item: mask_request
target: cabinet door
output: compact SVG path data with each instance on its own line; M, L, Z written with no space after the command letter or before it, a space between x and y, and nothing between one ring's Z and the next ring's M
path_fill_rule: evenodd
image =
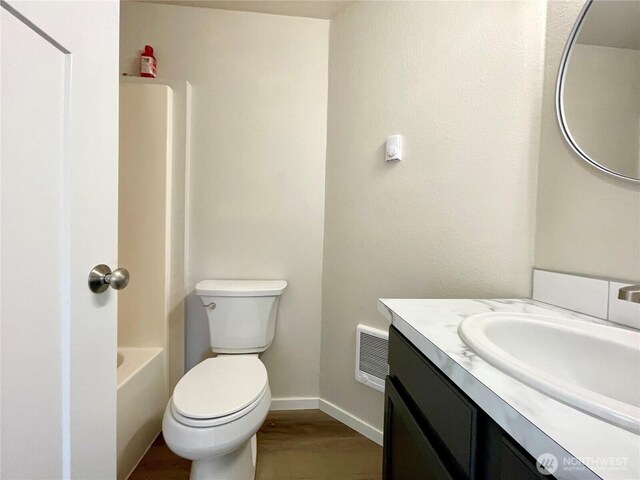
M383 478L387 480L454 480L438 456L431 443L414 418L411 412L396 389L392 380L387 377L385 390L386 394L385 411L384 447Z
M543 474L537 471L535 461L531 456L527 453L505 432L494 422L487 423L487 430L484 445L486 451L484 458L486 463L484 479L489 480L555 480L555 478L549 474Z
M391 326L389 338L389 351L390 377L399 387L399 391L415 411L418 422L429 437L452 474L457 478L475 479L476 473L478 420L480 416L477 406L460 391L442 371L413 346L396 328Z

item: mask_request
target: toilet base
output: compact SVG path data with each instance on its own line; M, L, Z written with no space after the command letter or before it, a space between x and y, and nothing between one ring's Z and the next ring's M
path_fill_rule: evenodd
M191 467L190 480L251 480L255 479L257 447L257 440L255 434L240 447L225 455L212 458L206 458L199 460L194 460Z

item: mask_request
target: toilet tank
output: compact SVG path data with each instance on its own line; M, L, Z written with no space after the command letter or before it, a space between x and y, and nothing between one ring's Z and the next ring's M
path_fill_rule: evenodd
M279 298L287 287L287 283L282 280L204 280L197 284L195 290L205 308L208 320L211 351L228 354L257 353L262 352L270 346L274 337Z

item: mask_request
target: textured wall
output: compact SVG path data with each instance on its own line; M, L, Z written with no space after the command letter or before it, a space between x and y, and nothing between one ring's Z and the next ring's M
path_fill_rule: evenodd
M274 345L263 355L274 397L318 396L325 156L326 140L327 78L329 22L323 20L163 5L124 2L122 6L121 70L136 73L138 52L147 42L156 49L160 76L186 79L192 84L192 129L188 236L187 311L187 367L193 366L210 353L205 311L193 293L194 284L204 278L283 278L290 284L281 301Z
M548 2L547 40L538 187L538 198L535 261L537 267L554 270L635 280L640 280L640 186L617 180L601 173L578 157L564 140L556 119L555 104L555 83L562 53L570 31L583 4L582 0L569 2Z
M318 395L318 356L320 347L320 396L379 428L382 421L382 395L353 380L355 325L361 323L387 328L376 310L377 297L466 297L529 296L531 264L546 268L627 278L640 278L640 188L607 178L577 158L563 141L556 123L553 97L557 70L564 43L583 2L364 2L355 4L332 21L329 48L329 107L326 137L324 104L327 100L327 21L153 5L123 4L122 70L133 71L137 50L149 42L158 50L161 75L190 79L194 87L193 144L190 199L189 288L204 277L286 278L291 286L283 299L275 344L265 355L275 397ZM189 296L188 340L191 366L207 354L207 326L200 305ZM383 163L384 139L396 132L405 135L406 160L399 164ZM323 262L322 255L325 138L327 168ZM321 277L322 281L322 338L319 343Z
M377 297L478 297L529 296L534 247L536 170L538 156L545 14L544 4L533 2L363 2L352 6L332 21L330 38L329 97L321 359L321 396L378 428L382 425L383 395L354 381L355 329L359 322L386 329L385 322L375 309ZM383 144L388 134L404 134L407 159L399 164L384 164Z

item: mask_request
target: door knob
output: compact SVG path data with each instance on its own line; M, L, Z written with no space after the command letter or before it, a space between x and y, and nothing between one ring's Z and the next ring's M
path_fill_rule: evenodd
M88 280L88 284L91 291L95 293L101 293L107 290L109 286L116 290L122 290L128 285L130 278L129 272L123 268L119 268L113 271L113 273L107 265L101 264L94 267L90 272Z

